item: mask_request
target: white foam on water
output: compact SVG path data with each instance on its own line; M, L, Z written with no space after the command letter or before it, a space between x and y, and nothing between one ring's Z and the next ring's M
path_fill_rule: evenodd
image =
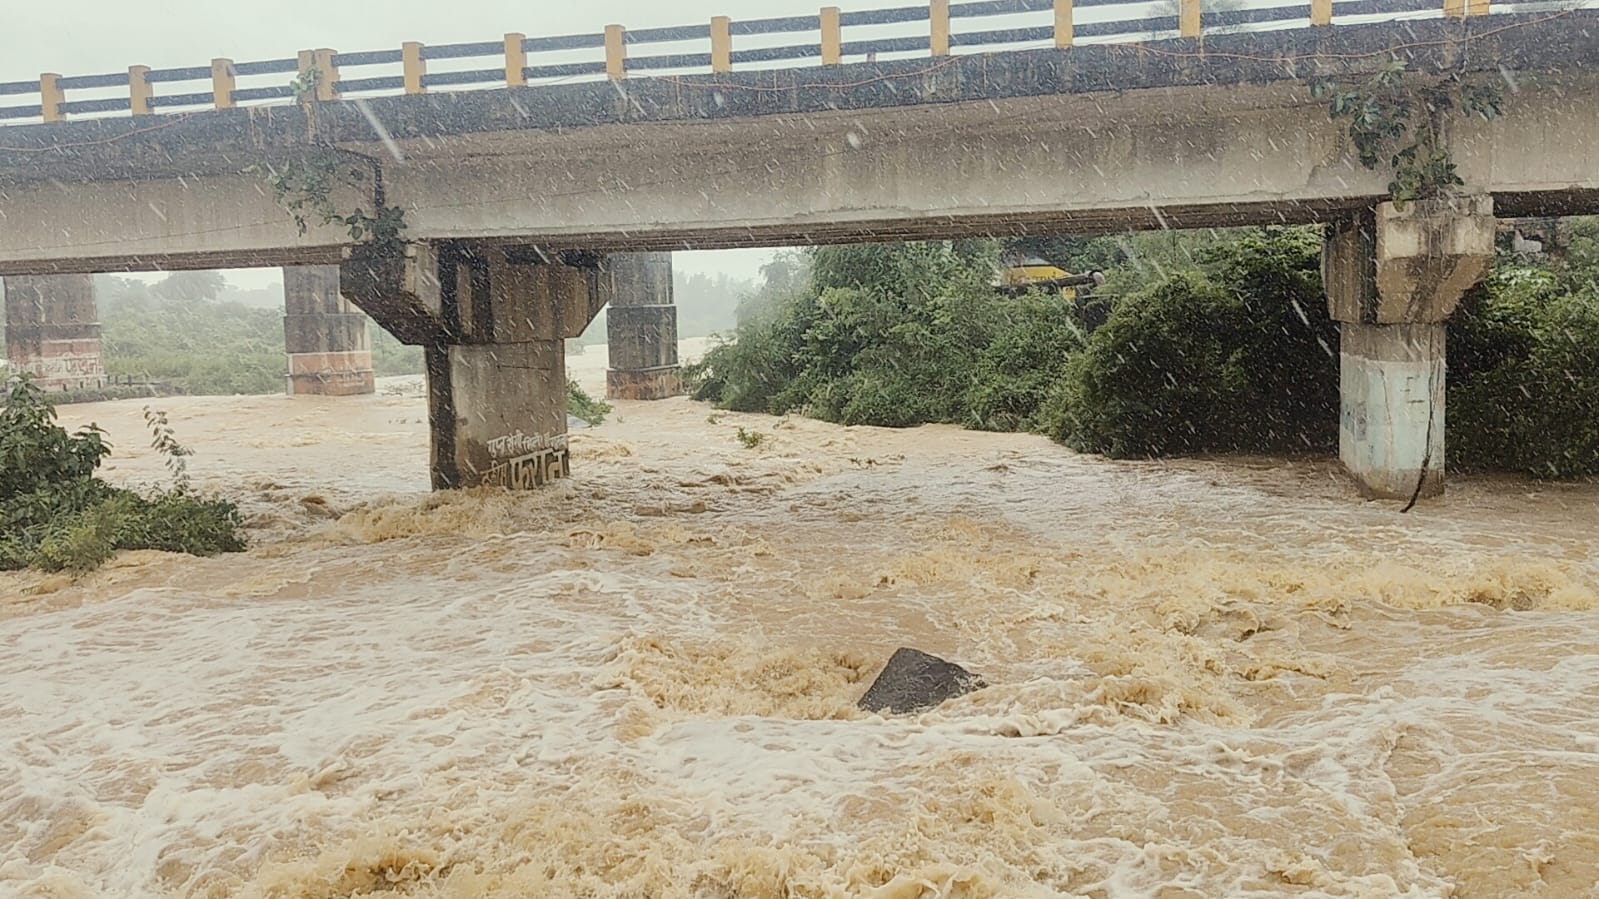
M547 492L425 495L412 453L425 452L416 396L346 401L174 400L173 421L200 427L195 474L236 492L258 516L252 551L211 560L135 553L78 582L30 573L0 576L0 896L603 896L940 897L1588 896L1599 873L1599 580L1590 552L1599 536L1599 490L1466 481L1414 518L1352 499L1322 464L1254 460L1124 463L1081 457L1032 437L929 428L900 432L735 415L710 426L695 403L623 404L616 422L583 436L574 481ZM992 686L917 717L866 716L853 703L896 645L942 653L982 673ZM116 435L137 429L137 409L103 403L68 415L97 415ZM136 451L117 459L119 477L158 476L159 461ZM406 421L361 447L361 474L348 478L353 433ZM758 451L732 439L740 425L773 435ZM332 437L285 448L275 427Z

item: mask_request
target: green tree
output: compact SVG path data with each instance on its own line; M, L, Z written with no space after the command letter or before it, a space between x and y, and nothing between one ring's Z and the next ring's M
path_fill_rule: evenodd
M226 278L219 272L213 271L181 271L170 274L151 288L151 292L159 298L186 304L215 300L227 286Z

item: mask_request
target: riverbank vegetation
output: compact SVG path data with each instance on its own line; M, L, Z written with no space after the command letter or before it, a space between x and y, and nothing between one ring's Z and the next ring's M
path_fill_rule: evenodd
M977 241L819 248L780 259L764 285L741 305L738 327L688 373L697 397L733 410L803 414L841 423L903 426L939 421L977 428L1038 431L1079 450L1126 458L1209 452L1336 452L1338 420L1338 330L1327 314L1319 271L1321 235L1315 228L1267 228L1030 242L1018 247L1080 270L1104 268L1107 282L1092 298L1069 299L1039 291L1010 299L990 287L1004 248L994 241ZM1591 221L1569 222L1564 257L1551 262L1505 252L1489 280L1467 297L1449 327L1448 440L1451 464L1563 479L1599 475L1599 228Z
M4 405L0 407L0 571L24 568L80 571L92 570L121 549L153 549L204 555L243 550L242 524L238 510L231 502L198 494L190 485L182 463L187 451L177 442L163 415L147 411L153 447L167 457L173 485L141 492L114 487L94 475L111 448L103 432L91 425L71 434L55 422L55 413L40 391L25 378L14 378L5 385Z

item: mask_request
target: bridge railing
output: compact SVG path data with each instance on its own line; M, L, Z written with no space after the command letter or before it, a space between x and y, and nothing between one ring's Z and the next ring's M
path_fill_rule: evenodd
M324 101L363 95L418 94L435 89L481 89L586 79L622 81L630 76L739 70L810 64L833 67L845 62L916 55L947 56L959 49L993 50L1179 38L1199 41L1205 34L1333 25L1386 19L1465 18L1503 13L1599 6L1599 0L1261 0L1236 8L1237 0L932 0L919 5L852 11L827 6L817 14L744 20L717 17L703 24L630 30L615 24L596 34L531 37L514 32L497 41L434 45L407 42L401 48L348 53L325 49L301 51L296 58L248 62L218 59L205 66L157 69L134 65L124 72L82 76L42 75L36 80L0 82L0 103L21 96L20 105L0 105L0 121L58 121L73 117L226 109L248 104Z

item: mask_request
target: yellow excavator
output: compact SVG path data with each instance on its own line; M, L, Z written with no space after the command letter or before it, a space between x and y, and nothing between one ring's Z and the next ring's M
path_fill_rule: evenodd
M1080 290L1085 296L1094 287L1104 284L1104 275L1099 272L1073 274L1040 257L1027 255L1014 255L1004 260L1004 268L999 271L994 286L1005 295L1018 296L1032 289L1056 291L1066 299L1078 299Z

